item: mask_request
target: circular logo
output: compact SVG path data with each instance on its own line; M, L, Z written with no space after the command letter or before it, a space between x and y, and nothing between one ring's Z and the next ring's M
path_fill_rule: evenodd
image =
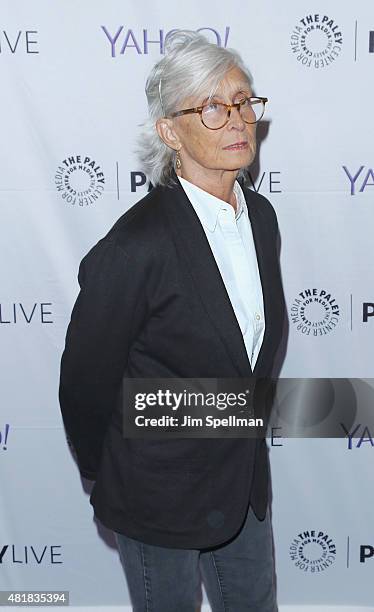
M311 530L300 533L292 542L289 551L290 557L295 566L302 571L310 573L319 573L330 567L334 562L336 558L336 547L333 541L329 535L322 531Z
M67 203L84 207L95 202L103 194L105 183L105 178L100 166L94 159L88 156L75 155L65 158L57 168L54 179L56 187L61 196Z
M292 322L297 326L296 329L302 334L314 337L325 335L334 329L339 321L340 311L339 307L335 300L327 290L313 288L303 290L294 301L291 306L290 313Z
M308 68L323 68L332 64L340 55L343 41L341 29L335 20L326 15L317 13L307 15L301 19L294 28L291 35L290 43L292 51L298 62Z

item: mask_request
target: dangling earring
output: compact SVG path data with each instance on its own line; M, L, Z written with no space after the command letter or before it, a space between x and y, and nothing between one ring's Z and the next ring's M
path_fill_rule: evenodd
M180 170L182 166L179 150L177 150L176 153L176 159L175 163L176 169Z

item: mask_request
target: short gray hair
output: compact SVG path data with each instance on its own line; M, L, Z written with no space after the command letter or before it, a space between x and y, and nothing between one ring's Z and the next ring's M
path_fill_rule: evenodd
M252 79L251 75L240 56L235 50L223 48L209 42L202 34L189 30L172 31L165 40L165 55L152 69L147 79L145 90L148 102L149 118L142 124L143 130L138 143L137 151L145 173L153 185L167 185L172 183L172 172L175 162L175 152L162 141L157 132L155 124L158 119L180 109L180 104L185 98L198 95L209 87L211 97L228 70L234 67L241 69L251 85ZM244 175L241 169L238 174Z

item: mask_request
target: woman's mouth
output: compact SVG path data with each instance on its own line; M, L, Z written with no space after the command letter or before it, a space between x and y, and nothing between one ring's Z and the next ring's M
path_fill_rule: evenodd
M248 146L248 142L246 141L241 141L232 144L222 148L225 150L243 150L247 148Z

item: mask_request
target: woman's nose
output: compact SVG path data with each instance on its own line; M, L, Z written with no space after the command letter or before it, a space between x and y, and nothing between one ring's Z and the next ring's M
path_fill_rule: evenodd
M245 123L242 118L240 113L240 109L236 107L232 108L231 108L229 121L228 124L233 126L237 128L238 129L244 129L245 127Z

